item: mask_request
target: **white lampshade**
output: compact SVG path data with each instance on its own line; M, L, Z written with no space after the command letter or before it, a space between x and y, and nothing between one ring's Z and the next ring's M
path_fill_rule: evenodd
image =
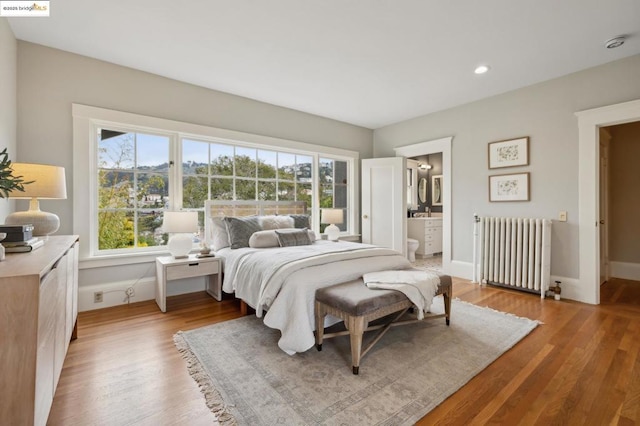
M193 238L192 234L198 231L198 216L196 211L179 211L177 212L164 212L163 223L163 231L169 233L173 233L169 240L168 245L169 252L176 258L186 258L191 250L193 245Z
M12 163L13 176L21 176L25 182L32 182L24 185L24 192L16 191L11 191L8 198L21 199L31 199L29 211L15 212L7 216L5 220L5 224L16 225L33 224L33 236L46 236L55 232L59 229L60 222L58 216L52 213L40 211L38 199L67 199L65 171L63 167L42 164L20 163Z
M327 239L331 241L338 241L340 230L335 224L343 224L343 209L322 209L321 216L321 223L326 223L331 224L326 227L324 231L327 236Z
M343 224L343 209L322 209L321 220L322 223L333 224Z

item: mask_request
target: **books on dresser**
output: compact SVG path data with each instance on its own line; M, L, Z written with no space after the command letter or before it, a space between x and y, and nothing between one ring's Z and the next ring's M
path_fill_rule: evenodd
M26 241L12 242L2 242L2 244L5 248L5 252L9 253L30 252L39 248L44 245L44 240L35 237Z
M30 224L26 225L0 225L0 233L6 233L6 236L3 241L4 243L15 242L23 242L32 238L33 225Z

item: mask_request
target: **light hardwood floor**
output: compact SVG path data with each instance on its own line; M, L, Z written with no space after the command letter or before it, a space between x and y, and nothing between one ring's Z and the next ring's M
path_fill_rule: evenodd
M454 296L466 301L542 321L542 325L421 420L418 425L448 424L452 425L491 424L632 425L640 423L640 282L613 280L603 286L601 291L602 305L595 306L566 301L541 300L533 295L489 287L481 287L456 279L454 283ZM71 343L49 418L49 425L190 425L213 424L214 418L207 408L197 386L187 372L185 363L174 346L172 337L175 332L240 317L239 303L231 298L218 303L203 292L168 298L168 313L162 314L153 301L81 313L79 319L79 339Z

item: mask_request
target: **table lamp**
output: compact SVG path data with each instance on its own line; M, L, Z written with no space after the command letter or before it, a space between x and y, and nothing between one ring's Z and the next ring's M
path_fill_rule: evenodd
M60 224L59 217L52 213L40 211L39 199L67 199L66 188L65 169L62 167L43 164L19 163L12 163L11 167L15 176L21 176L25 182L33 181L24 185L24 192L14 191L9 193L9 198L16 199L30 199L29 211L13 212L5 218L5 224L12 225L20 225L33 224L32 236L47 236L58 231Z
M329 241L337 241L340 233L340 229L335 225L343 223L343 209L326 209L322 209L321 216L321 222L324 223L329 224L324 231Z
M189 253L193 247L193 234L198 231L198 216L196 211L165 211L163 219L163 231L167 233L172 234L168 242L168 250L175 259L187 258Z

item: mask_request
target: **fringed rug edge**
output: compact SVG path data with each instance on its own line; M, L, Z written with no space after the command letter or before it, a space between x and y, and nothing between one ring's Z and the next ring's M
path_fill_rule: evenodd
M207 406L210 410L217 418L218 423L222 426L237 426L237 421L229 411L220 393L216 388L209 375L193 352L184 338L182 331L178 331L173 337L174 343L179 352L187 363L187 369L189 373L198 385L202 394L204 395Z

